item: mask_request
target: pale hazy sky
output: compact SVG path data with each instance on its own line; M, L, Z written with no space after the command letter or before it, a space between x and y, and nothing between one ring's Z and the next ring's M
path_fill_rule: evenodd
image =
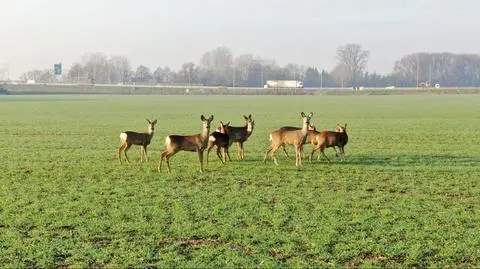
M255 0L88 0L0 0L0 69L9 64L11 78L17 79L21 72L35 68L41 69L52 68L53 63L61 61L66 69L86 52L102 52L127 56L135 67L141 63L153 68L167 65L176 70L185 62L190 61L197 63L203 53L221 45L230 46L235 56L245 53L249 53L276 60L281 66L290 62L331 70L335 64L335 50L339 45L347 43L358 43L371 53L368 70L383 73L390 72L395 61L404 55L420 51L431 52L480 53L480 21L479 17L480 1L475 0Z

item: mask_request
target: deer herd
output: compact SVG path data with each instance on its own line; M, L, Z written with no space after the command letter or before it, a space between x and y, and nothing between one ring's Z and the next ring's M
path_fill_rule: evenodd
M167 171L171 173L170 159L172 156L181 151L197 152L200 165L200 172L204 171L203 159L205 148L207 151L206 161L208 166L208 157L211 150L216 146L216 155L223 164L231 160L229 152L229 148L233 143L237 143L238 153L238 159L244 160L244 144L252 134L255 124L250 113L248 117L244 115L245 122L243 126L238 127L230 126L230 122L224 123L220 120L220 125L214 132L210 133L210 126L214 118L213 114L208 118L201 114L202 129L201 133L192 135L168 135L165 139L165 143L166 149L160 154L160 158L157 171L161 172L163 162L165 161L167 165ZM278 166L278 162L275 153L280 147L282 147L286 157L290 158L285 147L289 145L294 145L296 154L295 161L296 167L303 166L303 148L304 144L312 144L312 150L309 156L310 162L315 152L319 149L318 160L321 153L329 163L330 160L325 153L325 148L332 147L341 161L344 161L344 148L348 141L348 137L346 129L347 124L339 125L338 123L334 131L324 131L318 132L315 126L310 123L313 113L307 115L301 111L302 127L284 126L270 133L269 138L271 143L266 150L263 162L265 163L269 154L274 163ZM148 125L148 133L143 133L128 131L120 133L121 146L118 150L118 160L122 164L122 151L124 155L126 162L130 162L127 152L132 145L137 145L141 146L141 160L147 162L147 146L151 143L154 132L154 127L158 120L151 121L147 119Z

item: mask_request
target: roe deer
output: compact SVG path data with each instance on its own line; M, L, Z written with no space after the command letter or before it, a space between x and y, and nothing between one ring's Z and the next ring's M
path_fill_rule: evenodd
M250 113L248 117L243 115L245 122L244 126L240 127L229 126L229 121L224 127L229 137L229 148L233 142L237 143L238 152L238 156L240 160L244 160L244 143L251 135L253 131L255 123L252 117ZM228 156L230 162L231 161L230 156Z
M229 145L229 137L226 133L226 127L229 126L222 123L224 122L220 121L221 124L217 130L211 134L210 133L207 149L207 165L208 167L209 159L209 153L214 146L217 146L217 150L216 153L222 164L226 164L226 156L229 156L228 149ZM222 156L223 154L223 158L222 160Z
M276 165L278 165L278 162L275 153L280 146L287 145L294 145L296 152L296 167L302 166L303 149L303 145L308 135L308 127L310 123L310 120L313 115L313 111L309 115L305 115L304 112L301 112L302 121L303 121L302 129L298 130L284 130L280 129L273 131L270 135L271 145L267 148L264 159L264 163L265 163L269 152L271 152L271 157Z
M124 152L125 158L127 162L130 162L127 155L127 152L132 145L141 145L141 161L143 161L143 157L145 157L145 162L147 162L147 147L150 143L154 133L154 127L157 122L156 118L153 122L147 119L148 125L148 133L140 133L131 131L127 131L120 134L121 144L120 148L118 150L118 158L120 163L122 163L121 156L122 151Z
M311 142L311 138L314 137L316 129L316 128L314 125L310 124L308 126L308 134L304 144L310 144ZM278 129L287 131L290 130L300 130L303 128L289 126L285 126ZM282 145L282 146L284 153L287 158L290 158L287 151L286 150L286 144Z
M324 149L332 146L336 153L336 155L340 157L341 161L344 161L344 147L348 142L348 136L346 130L347 125L346 122L344 126L337 124L335 131L326 131L318 132L315 137L311 142L313 147L312 151L310 155L310 160L312 159L313 155L316 150L320 150L320 153L326 158L329 163L330 161L329 159L324 152ZM339 156L335 148L338 147L340 152Z
M212 114L208 119L201 115L202 126L202 132L199 134L187 136L177 135L170 135L166 137L165 142L166 146L166 150L161 153L159 162L158 171L160 172L163 161L165 160L167 164L168 171L170 174L171 170L169 159L179 151L189 151L193 152L196 151L198 155L200 164L200 172L203 172L203 153L207 145L209 134L210 128L210 124L214 117Z

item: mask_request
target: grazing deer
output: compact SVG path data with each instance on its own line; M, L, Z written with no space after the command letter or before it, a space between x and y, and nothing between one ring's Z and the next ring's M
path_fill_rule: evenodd
M315 137L311 142L313 147L313 149L310 155L310 160L312 159L313 155L316 150L320 150L320 153L326 158L329 163L330 161L327 156L324 152L325 148L332 147L336 151L336 155L340 157L341 161L344 161L344 147L348 142L348 136L346 131L347 123L343 126L337 124L335 131L326 131L318 132ZM340 154L339 156L335 147L339 147Z
M226 164L226 156L230 157L228 152L228 148L230 144L229 141L229 137L227 133L226 135L226 129L228 125L223 124L222 120L220 123L221 124L217 130L211 134L210 134L208 142L207 151L207 165L208 167L209 159L209 153L214 146L217 146L217 150L216 153L222 164ZM223 154L223 158L222 160L222 156Z
M143 161L143 157L145 157L145 162L147 162L147 147L150 143L154 133L154 127L158 120L151 121L147 119L148 125L148 133L140 133L131 131L127 131L120 134L121 145L118 151L118 158L120 163L122 162L121 155L122 151L124 152L125 158L127 162L130 162L127 155L127 152L132 145L141 145L141 161Z
M311 138L314 137L316 129L316 128L314 125L310 124L308 126L308 135L304 143L304 144L308 144L311 143ZM293 130L300 130L303 128L289 126L285 126L278 129L281 130L286 130L284 131ZM286 145L284 144L282 145L283 151L284 153L287 158L290 158L287 151L286 150Z
M229 137L229 148L233 142L237 143L238 152L238 156L240 160L244 160L244 143L251 135L253 131L255 123L250 113L248 117L244 115L243 116L245 120L245 126L239 127L229 126L229 122L224 125L225 130ZM228 156L230 162L231 161L230 156Z
M198 155L200 164L200 172L203 172L203 152L207 146L209 135L210 128L210 124L214 117L212 114L208 119L201 115L202 126L202 132L199 134L187 136L177 135L170 135L166 137L165 142L166 146L166 150L161 153L158 169L159 173L163 162L165 160L167 164L168 171L170 174L171 170L169 159L174 155L180 151L189 151L193 152L196 151Z
M267 148L264 159L264 163L265 163L269 152L271 152L271 157L276 165L278 165L278 162L275 153L280 146L287 145L294 145L296 152L296 167L302 166L303 146L308 135L308 127L310 123L310 120L313 115L312 111L309 115L305 115L304 112L301 112L302 121L303 121L302 129L298 130L284 130L280 129L273 131L270 135L271 145Z

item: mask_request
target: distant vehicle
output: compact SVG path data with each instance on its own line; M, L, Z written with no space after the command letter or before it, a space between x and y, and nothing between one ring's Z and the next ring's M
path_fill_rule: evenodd
M385 87L385 89L393 89L396 87L394 86L389 86Z
M438 84L435 84L435 88L438 89L440 88L440 84L436 83Z
M294 80L267 80L265 86L264 84L264 88L303 88L303 83L302 81Z
M27 80L26 83L29 84L35 84L36 83L35 80Z

